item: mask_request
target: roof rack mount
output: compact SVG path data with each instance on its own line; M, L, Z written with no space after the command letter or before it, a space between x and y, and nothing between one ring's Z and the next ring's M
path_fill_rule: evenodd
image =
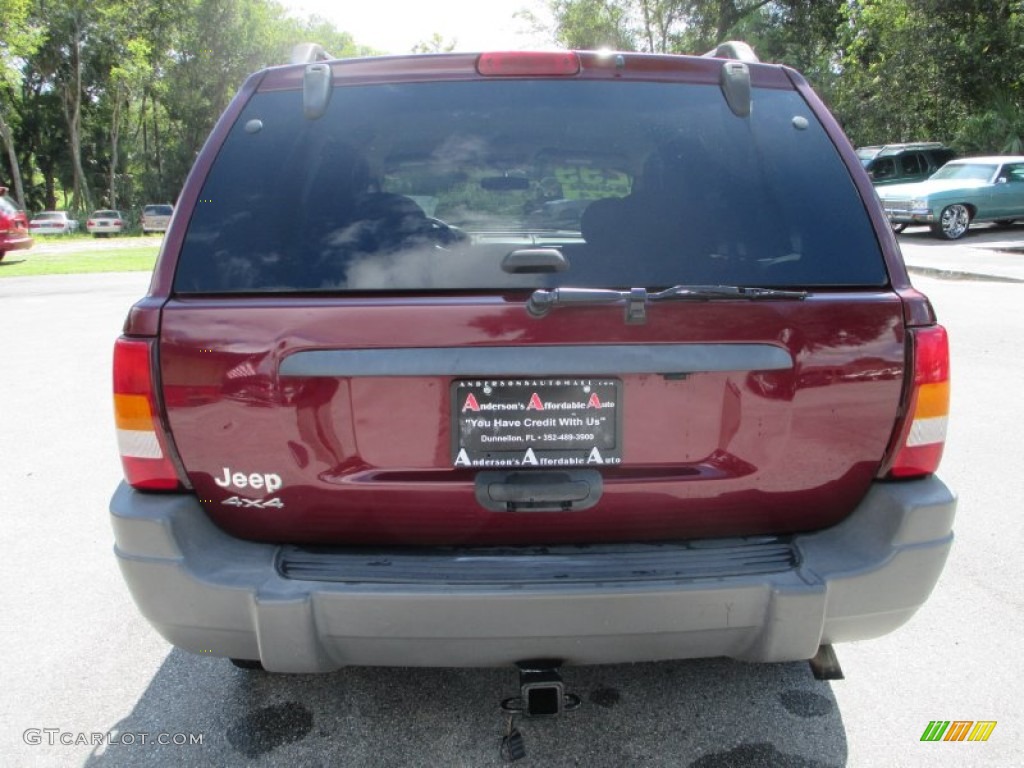
M308 42L295 45L292 49L289 62L291 64L300 64L331 60L333 57L325 51L321 45L315 43Z
M703 54L703 57L731 59L751 63L759 63L759 59L749 44L742 41L727 41L721 43L713 49Z

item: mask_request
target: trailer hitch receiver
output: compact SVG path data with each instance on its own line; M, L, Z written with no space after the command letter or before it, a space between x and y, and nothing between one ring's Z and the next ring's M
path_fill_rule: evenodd
M502 702L502 709L511 714L520 714L530 717L547 717L560 715L579 706L581 700L574 694L566 693L564 684L558 671L561 662L553 660L533 660L516 663L519 670L520 696L506 699Z

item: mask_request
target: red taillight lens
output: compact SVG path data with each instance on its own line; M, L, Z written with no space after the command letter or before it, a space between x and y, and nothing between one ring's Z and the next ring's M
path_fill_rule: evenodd
M126 480L134 488L150 490L169 490L181 487L174 465L168 457L168 440L158 419L153 396L153 384L151 360L152 342L148 340L122 338L118 339L115 346L113 371L114 405L118 443Z
M481 54L477 62L477 72L484 76L569 76L578 74L580 70L580 60L574 52L563 51L557 52L516 52L495 52Z
M950 388L948 338L944 327L936 325L926 328L911 329L910 334L913 362L913 381L910 394L908 411L900 427L896 452L887 476L895 478L921 477L937 471L943 453L949 410L949 398Z

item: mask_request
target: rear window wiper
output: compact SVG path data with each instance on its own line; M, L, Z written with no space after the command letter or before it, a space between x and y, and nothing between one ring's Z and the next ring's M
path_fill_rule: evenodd
M718 285L677 285L664 290L651 292L642 287L634 287L627 290L565 287L534 290L526 304L527 312L534 317L544 317L554 308L575 305L590 306L608 304L625 303L625 321L630 324L646 323L646 307L648 303L663 301L764 300L802 300L808 296L808 291L742 286Z

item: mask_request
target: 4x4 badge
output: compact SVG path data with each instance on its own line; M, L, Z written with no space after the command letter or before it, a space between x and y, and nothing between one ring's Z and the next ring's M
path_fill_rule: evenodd
M260 509L275 508L280 509L284 508L283 502L278 498L274 498L263 500L254 500L233 496L222 501L222 504L232 506L247 508L256 508Z

